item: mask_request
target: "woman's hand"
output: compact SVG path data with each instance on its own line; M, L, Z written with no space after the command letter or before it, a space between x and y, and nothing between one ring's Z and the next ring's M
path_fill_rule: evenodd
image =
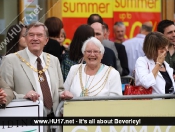
M168 51L162 50L158 50L158 56L156 62L155 61L156 64L152 71L153 74L155 78L156 78L161 66L165 60L165 59L167 52Z
M67 99L72 99L73 98L73 94L70 92L65 90L61 95L61 99L64 99L62 100Z

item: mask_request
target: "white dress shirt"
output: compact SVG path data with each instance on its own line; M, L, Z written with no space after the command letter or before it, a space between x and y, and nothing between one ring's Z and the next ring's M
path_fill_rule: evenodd
M43 101L43 96L41 88L40 83L38 80L38 73L34 71L33 72L33 73L36 83L37 88L36 91L40 96L39 99ZM31 53L28 49L29 48L26 48L27 54L29 58L30 62L30 63L33 67L37 69L37 61L36 61L38 57ZM53 99L52 95L51 86L50 77L47 70L46 69L45 73L47 80L49 86L52 99ZM41 64L43 68L46 66L45 62L43 58L43 54L42 52L40 56L39 56L41 60ZM48 111L47 113L49 113Z
M143 51L143 44L145 37L145 35L141 34L137 34L137 36L131 39L124 41L123 44L125 47L128 59L128 63L130 74L128 74L132 76L134 69L135 71L135 66L136 60L140 57L145 55Z

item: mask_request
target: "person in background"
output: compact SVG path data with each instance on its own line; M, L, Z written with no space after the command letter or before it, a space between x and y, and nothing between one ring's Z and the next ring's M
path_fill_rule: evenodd
M63 45L63 41L64 42L66 38L66 34L64 29L62 27L60 34L58 39L57 37L57 41L61 44L59 45Z
M103 22L103 26L104 38L105 40L109 40L110 31L107 23Z
M77 28L75 32L72 40L70 44L69 50L64 53L66 54L63 54L62 59L61 67L64 81L66 80L68 73L72 65L78 64L82 62L83 60L83 55L81 51L82 46L84 41L91 37L95 36L93 28L92 28L88 25L84 24L82 25L81 25Z
M95 36L99 41L100 39L100 41L103 45L105 49L105 51L103 57L101 61L103 64L114 67L114 68L120 72L122 71L122 69L118 67L120 66L118 62L114 53L112 49L111 50L111 46L110 44L112 43L109 43L109 45L106 44L105 47L103 43L102 43L104 39L103 26L101 23L97 22L96 22L92 24L91 23L91 27L94 29L95 35ZM114 49L116 50L114 46L113 50ZM118 58L118 53L117 56Z
M113 27L114 38L114 42L122 44L120 43L123 43L125 40L124 36L125 38L126 28L123 22L115 22L114 26Z
M169 94L174 93L174 89L175 85L173 77L173 70L165 60L166 55L168 50L169 42L169 41L162 33L158 32L150 32L145 38L143 46L143 50L145 54L145 56L141 57L138 58L136 62L135 69L135 85L138 86L142 86L146 88L152 87L153 89L152 94Z
M115 96L122 95L121 82L119 72L113 68L102 63L101 64L101 60L103 57L104 51L104 47L98 39L94 37L92 37L85 41L81 50L86 64L79 64L72 66L69 72L65 82L64 85L65 89L69 91L73 94L73 97L96 96Z
M125 46L121 43L125 40L124 36L125 37L126 28L124 24L125 23L118 21L120 22L115 22L115 24L113 26L113 31L114 39L113 39L115 47L118 52L118 56L120 60L121 64L121 65L123 69L121 76L123 77L121 77L122 85L122 89L124 92L125 84L126 84L130 81L128 81L129 69L128 62L128 58L126 53ZM125 78L125 76L128 76L128 77Z
M119 58L122 69L122 71L121 76L125 76L129 74L128 61L127 55L126 53L125 46L121 44L115 43L111 41L110 42L114 43L113 45L115 46L113 47L116 51L117 49L118 54L118 58ZM108 26L106 23L103 23L104 32L104 36L106 39L102 42L103 44L107 42L105 41L109 41L109 37L110 33Z
M144 40L147 34L151 32L152 32L152 23L150 22L144 22L141 27L140 32L140 33L136 35L137 36L131 39L129 39L123 42L123 44L125 47L128 59L129 70L129 74L132 76L135 69L135 64L137 59L140 57L145 55L143 51L143 46Z
M102 24L103 24L103 20L101 16L98 14L92 14L88 17L87 22L87 24L90 25L96 22L98 22Z
M165 59L166 61L170 66L171 67L174 69L174 74L173 72L174 78L175 80L175 25L173 21L169 20L163 20L159 22L157 26L157 31L162 33L167 37L170 42L170 44L168 48L167 54Z
M63 28L63 24L61 20L59 18L55 17L50 17L46 19L44 24L45 24L48 29L49 35L49 40L45 47L44 46L44 50L43 51L47 53L51 53L49 54L56 56L59 60L61 64L62 57L61 59L62 49L63 51L62 47L58 41L57 41L60 36L61 30Z
M60 43L61 47L62 54L65 53L65 50L68 50L68 46L65 44L64 43L64 42L66 38L66 34L64 29L62 27L59 38L56 40Z
M108 40L109 39L105 39L105 33L106 33L102 25L103 25L104 22L103 21L102 17L98 14L92 14L88 17L87 24L89 24L94 28L95 32L97 32L99 33L95 33L96 38L100 38L99 39L105 47L105 52L104 56L102 60L102 64L103 63L109 66L110 65L114 67L119 71L120 75L122 74L122 69L119 58L118 57L118 53L115 47L113 42ZM99 27L97 27L93 25L97 25ZM107 59L110 58L109 60ZM115 61L117 62L112 62Z
M27 26L22 24L15 24L17 25L13 25L8 29L6 37L6 40L10 40L9 41L7 44L6 55L11 54L9 53L14 53L20 50L22 50L27 47L25 40L25 34Z
M2 78L0 75L0 110L1 108L5 108L5 106L7 106L15 97L12 90L6 83Z

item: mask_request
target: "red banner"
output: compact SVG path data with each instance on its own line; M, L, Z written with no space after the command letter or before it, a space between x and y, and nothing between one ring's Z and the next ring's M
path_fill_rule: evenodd
M126 27L126 33L125 38L127 39L132 38L138 34L141 26L143 22L149 21L152 22L153 26L153 31L155 31L158 23L161 19L161 10L160 12L161 1L159 0L152 0L152 2L141 1L137 0L133 1L127 0L97 0L95 2L91 0L70 0L72 1L66 0L62 0L62 20L64 24L64 30L65 28L67 38L65 42L68 45L71 41L75 31L79 25L80 26L82 24L86 24L87 23L87 19L92 13L96 13L102 16L104 22L108 24L110 32L110 39L113 39L113 26L116 21L123 21ZM102 9L102 5L107 5L103 7L105 10L105 12L100 12ZM133 13L133 8L135 8L135 9ZM88 10L90 12L87 12L87 8Z

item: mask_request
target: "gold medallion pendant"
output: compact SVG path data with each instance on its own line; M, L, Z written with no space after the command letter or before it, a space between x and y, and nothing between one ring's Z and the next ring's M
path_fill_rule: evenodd
M47 62L45 67L41 70L39 70L35 68L28 62L23 58L16 52L15 54L17 55L19 59L23 62L30 68L34 71L38 73L39 74L38 77L38 81L41 82L45 81L45 80L42 74L43 73L49 68L50 60L50 56L51 55L47 54L47 58L46 62Z
M39 78L39 82L43 82L45 80L43 76L41 75L39 75L38 78Z
M88 89L84 89L83 94L84 96L88 96Z

